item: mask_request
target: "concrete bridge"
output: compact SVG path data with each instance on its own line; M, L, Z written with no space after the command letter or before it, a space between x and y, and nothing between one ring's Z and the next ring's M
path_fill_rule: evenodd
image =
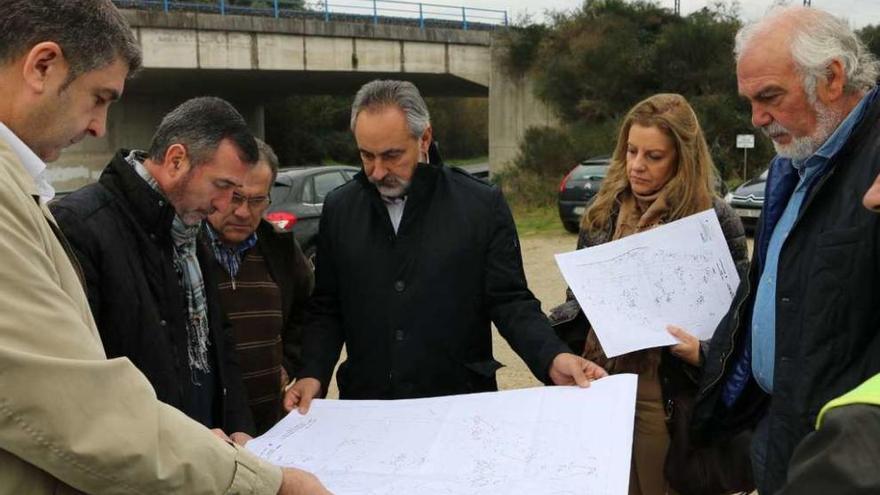
M190 96L217 95L232 101L250 123L256 134L263 137L265 104L274 97L301 94L331 94L351 96L361 84L376 78L402 78L414 82L426 96L472 96L489 98L489 158L491 170L497 171L515 155L519 138L528 126L545 124L554 120L551 112L532 96L529 81L511 79L501 68L491 32L453 29L434 29L392 25L334 22L306 19L132 10L123 10L144 51L144 69L138 77L128 83L122 101L111 107L106 138L88 139L65 152L59 161L50 167L50 177L58 190L69 190L95 180L117 148L146 147L159 120L166 112Z

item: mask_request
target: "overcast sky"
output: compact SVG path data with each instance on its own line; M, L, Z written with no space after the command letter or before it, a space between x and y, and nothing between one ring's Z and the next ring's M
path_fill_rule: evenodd
M507 10L511 19L515 19L522 14L531 14L534 21L542 21L545 9L568 10L579 7L583 2L576 0L458 0L458 2L436 2L447 4L455 3L469 7ZM826 10L841 17L848 19L852 26L857 29L869 24L880 24L880 0L812 0L812 6ZM771 0L739 0L742 17L747 20L752 20L760 17L774 1ZM681 9L684 14L697 10L710 3L710 0L681 0ZM667 6L671 9L674 5L674 0L657 0L660 5ZM801 5L803 0L790 0L789 5Z

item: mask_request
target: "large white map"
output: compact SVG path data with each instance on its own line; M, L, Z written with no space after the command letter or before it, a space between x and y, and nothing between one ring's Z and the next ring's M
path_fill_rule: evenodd
M301 468L315 473L330 491L338 495L501 495L620 495L628 491L636 386L636 375L616 375L593 382L590 388L548 387L423 399L388 401L315 400L307 416L294 411L264 435L249 442L246 448L274 464Z
M611 357L641 349L674 344L678 341L667 332L667 325L676 325L704 340L710 338L721 319L727 312L740 282L730 251L714 210L708 210L645 232L625 237L616 241L555 256L562 274L588 318L607 356Z

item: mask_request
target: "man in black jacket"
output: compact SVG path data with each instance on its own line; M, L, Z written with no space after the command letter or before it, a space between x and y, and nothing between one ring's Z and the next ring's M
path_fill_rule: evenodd
M876 274L880 259L880 219L857 204L852 194L866 190L880 170L880 99L875 83L879 66L846 23L820 10L797 7L778 9L762 20L740 30L736 40L738 90L752 105L752 123L772 139L778 155L771 163L762 217L759 221L750 273L712 339L693 423L697 435L705 440L753 427L752 463L760 493L773 494L785 483L787 466L797 443L812 430L820 407L880 371L880 278Z
M305 307L313 285L312 268L291 232L279 232L262 217L270 203L270 192L278 171L278 159L270 146L257 138L260 160L246 175L242 189L234 193L229 208L210 214L204 228L204 241L211 249L215 261L209 265L214 273L222 306L232 326L238 359L257 433L262 434L281 418L282 389L302 367L301 336Z
M880 493L880 472L876 463L880 456L880 373L847 394L826 404L820 412L815 431L806 436L796 449L789 467L788 480L780 495L825 495L831 493L838 495L872 495ZM880 213L880 174L863 197L863 205L872 212Z
M494 324L540 380L554 383L588 385L588 379L604 376L603 369L568 352L567 346L556 337L525 281L515 225L501 191L463 172L443 166L436 152L430 153L432 132L427 108L414 84L401 81L374 81L359 89L352 107L351 124L363 162L363 170L353 180L331 192L325 200L319 231L315 288L304 331L305 366L285 398L285 407L306 412L312 399L325 391L344 342L348 356L336 375L341 399L387 399L424 397L497 390L495 371L501 366L492 356L490 321Z
M254 432L232 343L220 307L211 271L200 268L212 258L207 248L196 241L202 219L216 210L225 210L258 155L256 144L243 118L229 103L217 98L195 98L180 105L164 117L147 152L120 150L95 184L86 186L52 205L52 211L83 267L89 302L109 358L127 356L149 379L159 399L175 407L206 426L230 432Z

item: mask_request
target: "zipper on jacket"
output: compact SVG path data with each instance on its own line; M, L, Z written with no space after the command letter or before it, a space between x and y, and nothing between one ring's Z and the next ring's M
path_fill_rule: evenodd
M748 276L741 282L746 285L744 297L741 300L737 305L734 314L734 329L731 335L731 344L735 343L738 332L739 322L742 307L749 298L751 286L749 277ZM721 373L718 374L717 378L702 389L700 393L701 395L716 385L724 375L728 360L734 353L732 348L727 352L721 362Z

